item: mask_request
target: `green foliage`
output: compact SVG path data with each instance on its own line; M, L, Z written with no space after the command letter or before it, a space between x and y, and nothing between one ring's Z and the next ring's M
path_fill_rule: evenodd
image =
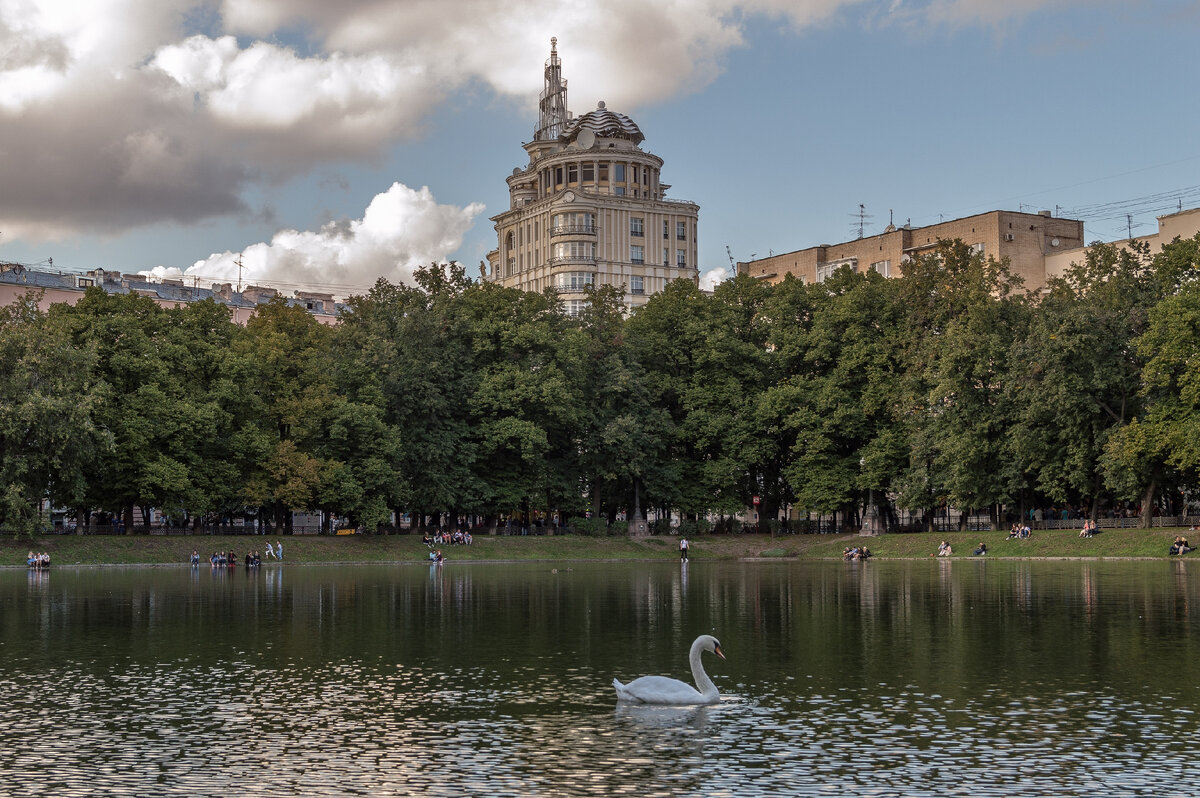
M784 505L800 517L830 516L853 525L872 498L886 516L891 509L1012 508L1051 502L1097 507L1113 499L1140 502L1148 515L1157 495L1195 488L1200 469L1200 238L1172 243L1157 253L1101 245L1039 295L1027 295L1006 267L954 241L906 261L900 279L843 269L818 285L787 279L774 287L740 275L709 294L678 280L631 314L621 288L597 286L580 317L567 316L555 293L533 294L470 281L456 263L419 268L411 286L379 282L330 329L281 299L262 305L245 328L233 324L226 309L210 301L166 309L144 296L90 290L76 306L40 311L32 297L0 311L0 526L27 535L46 525L42 504L132 516L133 507L155 507L179 520L245 514L287 521L291 510L320 510L372 531L404 512L453 522L465 515L529 523L538 513L560 512L569 525L588 535L625 534L616 517L649 508L683 519L677 529L660 519L655 534L700 534L741 530L741 516L757 496L760 529L771 530Z

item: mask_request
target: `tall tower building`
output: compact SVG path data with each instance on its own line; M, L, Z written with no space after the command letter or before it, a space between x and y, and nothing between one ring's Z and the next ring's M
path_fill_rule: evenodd
M640 148L644 136L633 120L598 103L597 109L575 118L567 107L567 91L555 39L551 39L551 52L545 66L543 91L540 96L538 125L531 141L523 145L529 157L528 164L509 175L510 209L492 218L498 237L498 248L488 254L487 280L533 292L555 287L571 313L578 313L584 303L584 287L608 284L624 287L629 308L639 306L669 282L682 277L698 281L697 244L698 204L665 197L669 185L661 182L662 159Z

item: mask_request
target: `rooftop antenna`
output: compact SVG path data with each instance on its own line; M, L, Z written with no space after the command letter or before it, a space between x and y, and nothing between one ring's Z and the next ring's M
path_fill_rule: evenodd
M1062 210L1060 205L1056 204L1055 207L1055 216L1060 218L1061 214L1061 210Z
M863 239L865 232L865 223L873 218L873 216L865 212L865 205L860 203L858 206L858 212L856 215L858 220L856 226L858 239Z
M727 244L726 249L730 264L732 274L735 276L737 275L737 270L735 262L729 246Z
M240 254L235 262L238 268L238 274L237 293L241 294L242 288L242 274L243 264Z

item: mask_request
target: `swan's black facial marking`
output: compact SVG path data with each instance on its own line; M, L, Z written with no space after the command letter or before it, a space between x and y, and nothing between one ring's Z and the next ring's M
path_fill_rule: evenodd
M722 659L725 659L721 646L719 642L714 642L714 653Z

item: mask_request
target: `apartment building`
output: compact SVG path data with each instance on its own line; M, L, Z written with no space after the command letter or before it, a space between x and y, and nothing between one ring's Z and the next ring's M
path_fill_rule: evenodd
M531 141L523 145L529 158L526 166L515 168L507 179L511 208L493 218L499 247L487 255L486 280L536 293L551 287L558 291L570 313L578 313L585 302L583 290L588 286L611 285L623 286L630 309L644 304L648 297L679 277L698 281L697 203L666 197L669 186L660 179L664 160L640 147L645 137L634 120L599 103L595 109L576 118L567 108L567 88L555 42L552 38L539 105L539 122Z
M939 241L960 239L984 255L1009 260L1011 272L1022 277L1026 288L1039 289L1046 284L1048 263L1056 254L1076 250L1084 245L1083 221L1052 217L1051 212L1027 213L998 210L921 227L889 225L882 233L832 245L826 244L737 264L739 272L774 283L790 274L807 282L823 281L841 266L848 266L859 272L874 270L887 277L900 276L907 259L937 248Z

